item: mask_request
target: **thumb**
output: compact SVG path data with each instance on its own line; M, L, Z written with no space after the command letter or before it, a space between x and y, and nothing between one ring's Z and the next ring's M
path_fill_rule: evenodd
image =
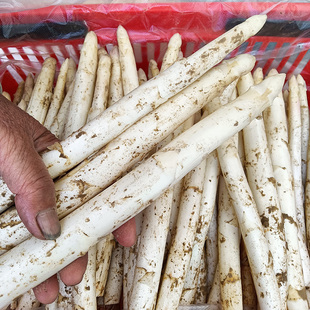
M56 210L56 206L54 184L38 152L41 151L49 145L56 141L55 137L37 121L26 113L1 96L0 101L0 172L6 184L15 196L15 205L18 213L21 219L29 231L38 238L43 239L54 239L58 237L60 233L60 226Z

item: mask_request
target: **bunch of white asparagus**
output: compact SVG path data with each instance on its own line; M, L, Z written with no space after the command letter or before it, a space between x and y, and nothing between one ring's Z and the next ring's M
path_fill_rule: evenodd
M252 17L208 44L187 58L182 58L180 34L172 35L160 67L152 58L147 73L137 67L129 36L121 25L117 30L117 45L109 50L99 46L95 32L88 32L82 47L78 65L71 59L65 60L56 74L56 59L47 58L35 80L30 73L16 91L12 101L39 121L61 140L41 155L54 182L57 196L57 211L61 220L62 234L56 241L43 241L30 236L14 208L14 196L1 180L0 215L0 308L8 309L97 309L121 304L123 309L183 309L190 304L212 305L224 309L309 309L310 301L310 199L308 154L309 116L305 82L301 76L290 78L287 91L283 91L285 76L272 70L266 78L259 67L251 74L255 64L255 57L245 54L223 61L229 53L259 31L267 20L265 15ZM51 305L40 305L31 289L88 251L88 266L82 282L74 287L68 287L61 283L58 299ZM137 243L131 248L123 248L114 239L111 232L135 215L137 228Z

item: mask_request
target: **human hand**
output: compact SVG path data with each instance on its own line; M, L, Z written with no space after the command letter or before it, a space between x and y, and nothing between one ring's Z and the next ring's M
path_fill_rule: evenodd
M56 210L56 205L54 184L39 154L49 146L57 141L56 137L37 121L1 95L0 97L0 173L9 188L15 195L15 205L18 213L21 219L31 234L40 239L55 239L61 234L61 229ZM67 285L75 285L81 281L87 265L87 255L76 260L59 272L61 280ZM57 276L55 275L34 288L34 292L37 298L40 302L45 304L53 302L57 297L59 288L58 283ZM115 231L114 235L117 241L124 246L130 246L134 244L136 236L134 218Z

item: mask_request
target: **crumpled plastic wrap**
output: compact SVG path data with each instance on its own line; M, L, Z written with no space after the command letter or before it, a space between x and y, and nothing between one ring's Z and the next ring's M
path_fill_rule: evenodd
M181 2L167 3L163 2L145 3L102 3L88 4L92 1L62 0L20 1L0 1L0 79L4 90L13 95L19 82L23 80L29 72L36 74L40 69L44 58L51 56L58 60L58 69L65 58L72 57L77 63L82 42L87 31L92 30L96 32L100 45L106 46L108 50L116 43L116 30L119 25L123 25L128 32L134 48L138 68L142 68L147 72L148 60L155 59L160 64L170 38L176 32L180 33L183 41L182 50L185 57L189 55L208 42L251 15L263 13L268 15L268 20L262 31L228 56L229 57L242 53L250 53L256 56L257 60L256 66L261 66L266 75L271 68L275 68L282 72L287 73L287 79L292 74L302 73L309 87L310 84L310 7L307 0L293 3L285 1L271 1L267 2L253 1L238 3L234 1L226 2ZM182 307L179 309L215 309L210 306L202 305L190 307Z

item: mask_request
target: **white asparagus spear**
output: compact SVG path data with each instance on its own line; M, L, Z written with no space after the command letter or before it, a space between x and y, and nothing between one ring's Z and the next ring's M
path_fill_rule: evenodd
M108 235L98 242L96 246L96 295L97 297L102 296L104 296L104 293L107 280L108 276L110 263L113 249L115 244L115 242L114 238L112 234L108 234Z
M25 82L23 81L21 81L18 85L16 90L13 96L13 101L11 101L15 104L18 104L22 98L23 95Z
M220 279L219 268L217 264L212 284L208 298L208 302L206 302L210 305L217 305L219 308L221 305L220 300L221 300L220 281Z
M172 240L175 233L175 229L178 216L180 201L183 185L183 180L181 180L175 184L173 188L173 196L170 215L169 226L169 230L166 239L166 246L164 259L166 260L169 249L171 245L171 240ZM190 117L173 132L173 136L174 138L191 127L194 123L194 117Z
M18 103L18 107L24 111L26 111L27 107L27 104L25 100L24 99L20 99L22 100Z
M157 62L153 59L152 58L149 62L148 71L148 78L151 79L156 76L160 73L160 70L159 70Z
M264 234L263 228L261 223L251 191L245 176L236 145L230 139L221 145L217 150L222 172L237 215L241 232L247 248L250 264L257 293L260 305L262 309L279 309L281 302L275 274L272 268L272 262L270 261L268 244Z
M227 54L245 41L259 31L266 21L266 15L255 15L206 45L189 57L179 61L153 79L148 81L126 96L119 100L118 104L114 105L108 109L102 115L86 125L74 134L69 137L64 141L51 147L49 152L41 155L53 179L71 168L93 153L115 137L139 119L157 107L193 82L212 67L223 59Z
M308 144L307 161L306 179L305 188L305 220L306 226L307 248L310 254L310 148L310 143Z
M139 86L139 83L137 71L135 58L132 46L127 32L124 27L120 25L117 30L117 39L119 52L119 56L121 69L121 74L123 86L124 95L126 95Z
M67 137L68 136L85 125L87 118L88 112L90 108L93 96L94 89L95 83L98 58L97 37L93 31L89 31L86 36L80 53L80 57L78 67L76 72L74 84L74 88L68 114L67 121L65 125L64 132L64 136ZM78 119L75 115L79 115Z
M121 71L120 64L118 47L114 46L111 50L110 52L111 62L111 75L109 91L108 107L110 106L119 100L123 97L123 89L121 77Z
M51 102L45 119L44 122L44 126L48 129L51 127L52 123L58 112L65 95L65 89L66 77L68 69L68 59L66 59L61 66L58 76L55 88L53 94Z
M93 119L107 108L108 96L109 87L111 71L111 59L105 50L101 48L98 52L99 56L94 92L92 103L90 109L88 113L87 122Z
M127 95L139 86L139 81L135 58L132 46L127 32L124 27L120 25L117 30L117 39L119 51L119 57L122 83L124 95ZM135 252L135 245L129 248L124 248L123 257L124 270L123 281L123 304L124 310L127 310L130 302L131 291L133 284L135 258L134 260Z
M66 78L66 94L69 90L70 86L74 80L75 78L77 67L75 61L70 57L68 60L68 68Z
M165 70L169 67L178 59L179 53L181 47L182 41L181 36L179 33L175 33L169 40L167 49L163 58L162 64L160 70L160 71L164 71Z
M217 150L219 159L223 175L236 212L241 232L246 245L247 250L252 273L261 309L280 309L281 305L280 295L275 274L272 268L272 260L270 260L268 244L264 234L263 227L256 209L255 203L240 161L237 148L229 141L221 145Z
M169 220L173 203L174 187L168 189L145 210L142 213L143 220L139 242L139 251L137 257L132 291L129 303L129 309L153 309L155 306L164 257L166 241L169 228ZM163 65L167 68L177 61L178 53L175 53L175 35L170 40L170 45L165 54L165 58L168 62ZM162 148L173 139L173 132L157 145L157 149ZM154 258L154 251L158 254ZM150 281L144 281L146 277Z
M189 265L197 226L200 208L203 184L206 165L206 161L204 159L199 165L184 177L179 210L176 226L176 231L170 247L166 263L162 277L156 305L156 309L177 309L182 294L182 290Z
M289 309L307 309L305 297L305 287L303 275L302 265L299 248L298 233L296 215L294 192L292 182L293 179L291 165L291 160L288 148L288 138L286 114L281 90L278 97L274 101L271 107L266 109L263 114L269 150L271 155L275 179L283 217L284 219L284 225L285 237L287 245L287 284L288 288L287 303ZM269 75L276 74L274 70Z
M253 67L255 60L254 56L246 55L241 55L236 58L226 61L206 73L203 78L196 82L185 90L135 124L116 139L110 142L97 156L90 160L89 165L85 160L76 173L72 171L55 183L55 189L57 198L58 212L59 217L61 218L99 192L119 176L132 165L141 159L144 154L150 150L167 135L171 132L187 118L191 114L200 109L205 103L221 93L223 88L241 75L249 71ZM3 222L13 223L6 227L7 232L0 228L0 248L4 249L8 247L12 247L20 239L15 237L22 234L26 237L29 233L21 223L18 217L14 218L11 210L9 214L0 217L1 224ZM23 230L23 233L15 231L16 228ZM220 79L222 84L217 84ZM132 141L132 136L136 137Z
M0 256L0 274L1 282L0 307L7 305L15 298L49 277L77 258L85 254L91 246L97 243L99 239L116 229L129 219L139 213L152 200L156 199L164 190L173 185L202 161L202 159L230 137L242 129L255 117L272 102L283 86L283 75L269 78L257 86L251 88L247 93L221 108L196 124L153 155L119 180L61 221L62 229L62 234L57 240L53 241L42 240L32 237L8 252ZM105 225L102 225L102 218L106 219Z
M64 130L67 118L72 97L74 89L74 82L72 82L59 110L53 121L52 126L51 124L50 130L54 135L60 139L62 139L64 135Z
M54 58L48 57L44 62L41 70L38 76L32 92L30 100L27 107L27 113L31 115L41 123L43 124L51 101L52 95L52 91L54 80L56 68L56 61Z
M241 238L240 253L241 277L242 291L242 297L244 309L253 310L259 309L257 304L257 300L255 288L252 276L248 258L247 255L245 245L242 239Z
M156 302L157 293L161 274L166 240L169 224L169 220L173 195L172 189L170 188L165 191L160 197L144 210L139 250L135 271L133 288L128 309L154 309Z
M206 238L214 210L220 170L216 152L215 151L208 155L206 162L206 170L204 180L201 203L196 234L193 248L190 263L186 277L181 299L183 305L184 304L193 303L195 296L197 287L200 261L204 247Z
M202 250L199 265L200 265L196 292L195 297L194 304L206 304L207 300L207 285L206 287L207 281L207 271L206 252Z
M302 170L301 145L302 138L301 115L301 108L299 98L299 89L297 81L294 75L289 79L288 83L289 87L288 102L287 107L288 131L288 138L289 148L291 159L292 170L293 176L293 181L295 196L295 204L297 220L299 229L304 241L306 236L305 227L304 209L303 202L304 199L303 194L302 176L301 172Z
M309 136L310 125L309 124L309 109L307 95L307 89L305 81L301 75L299 74L297 77L299 98L301 111L301 126L302 124L301 131L301 157L302 163L301 161L302 169L302 182L304 187L305 187L306 177L306 170L307 152Z
M218 214L218 209L217 205L216 205L213 212L208 232L206 242L206 250L205 248L206 253L207 275L207 283L206 281L207 289L207 296L209 296L214 280L216 269L218 265L218 242L217 238L218 234L218 220L217 222ZM220 302L220 297L218 301Z
M3 91L2 94L4 97L10 101L11 101L11 97L9 93L5 91Z
M138 73L139 85L140 85L146 82L147 80L147 78L146 74L142 68L140 68L138 69Z
M264 123L262 116L259 116L243 129L245 157L246 161L246 169L247 177L264 229L265 235L268 241L270 251L273 258L273 268L277 277L282 303L282 309L286 309L287 288L286 277L287 268L286 245L283 227L283 222L281 208L276 187L271 158L268 146ZM251 73L248 73L240 78L237 85L238 93L242 94L248 90L254 83Z
M111 260L108 277L104 293L104 305L115 305L120 303L121 296L122 290L123 268L122 258L123 256L123 247L116 242L115 248L113 250Z
M24 88L23 96L21 101L24 100L27 106L30 100L34 85L34 79L32 74L30 73L29 73L26 78ZM20 102L19 103L20 105Z
M218 243L219 259L218 264L219 268L221 297L221 305L223 309L243 309L242 296L241 276L240 255L240 234L239 225L230 196L226 187L225 181L221 175L219 182L218 220Z

